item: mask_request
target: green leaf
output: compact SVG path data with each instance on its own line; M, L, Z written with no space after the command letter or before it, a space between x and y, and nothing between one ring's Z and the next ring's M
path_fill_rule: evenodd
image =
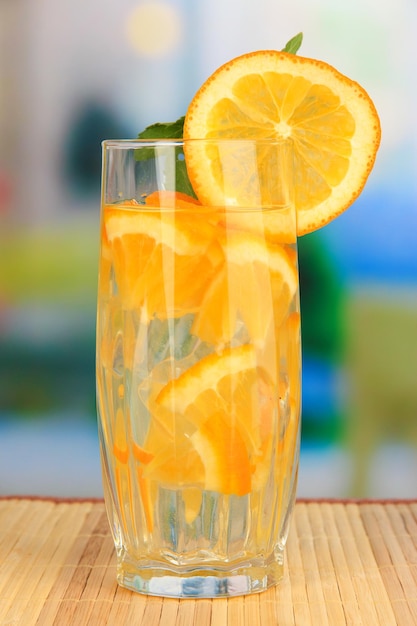
M182 116L174 122L158 123L153 124L147 127L141 132L138 135L138 139L161 139L165 138L170 139L182 138L183 134L183 127L185 118L186 117Z
M189 179L183 152L182 148L177 148L176 171L176 191L178 191L197 199L197 197L192 187L191 183Z
M173 122L159 123L155 123L147 127L138 134L137 138L142 140L177 139L181 139L183 135L184 116ZM144 147L135 151L135 159L138 161L143 161L155 158L154 149L150 147L148 148Z
M183 135L184 116L178 119L174 122L160 123L156 123L146 127L143 131L138 134L138 139L147 140L172 139L181 139ZM182 145L175 148L176 161L175 159L175 190L196 198L196 196L189 180ZM157 152L154 148L145 146L135 151L135 159L138 161L147 161L157 158ZM159 152L164 149L162 147L157 151Z
M304 33L300 32L287 42L286 46L284 47L282 51L292 54L296 54L300 47L302 43L303 38L303 34Z

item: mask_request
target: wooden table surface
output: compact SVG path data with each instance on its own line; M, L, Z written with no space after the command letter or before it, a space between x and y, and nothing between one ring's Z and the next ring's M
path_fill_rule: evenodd
M323 626L381 625L386 626L417 625L417 501L297 501L288 543L284 579L280 585L263 593L229 599L180 600L143 596L118 587L116 583L114 550L102 501L73 501L0 497L0 624L26 626L112 625L147 626Z

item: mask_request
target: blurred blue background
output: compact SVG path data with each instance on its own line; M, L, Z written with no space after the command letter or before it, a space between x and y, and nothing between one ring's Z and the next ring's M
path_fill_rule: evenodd
M152 121L172 121L183 114L195 91L215 68L238 54L261 48L280 48L299 31L305 32L300 54L325 60L362 84L374 100L381 117L383 137L376 165L362 196L344 215L321 231L300 239L300 252L304 350L303 431L299 496L416 497L417 493L417 128L415 113L417 64L416 0L290 0L279 2L268 0L121 0L105 3L94 0L14 0L0 5L0 494L102 495L95 412L94 347L101 139L134 136Z

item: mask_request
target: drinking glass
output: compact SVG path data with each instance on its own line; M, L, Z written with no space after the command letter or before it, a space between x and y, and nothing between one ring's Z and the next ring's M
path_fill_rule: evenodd
M146 594L179 597L225 597L261 591L278 582L283 574L284 549L295 496L298 466L300 422L300 325L293 156L291 141L243 140L124 140L103 142L101 233L97 325L97 394L99 433L105 502L117 555L117 580L121 586Z

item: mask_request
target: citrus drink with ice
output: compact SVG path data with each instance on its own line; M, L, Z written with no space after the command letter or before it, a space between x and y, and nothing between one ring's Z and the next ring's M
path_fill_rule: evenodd
M117 552L119 584L141 592L179 597L227 596L264 590L282 577L283 554L296 487L300 424L300 327L297 237L322 227L346 209L360 193L371 170L380 139L379 119L366 91L323 62L274 51L261 51L233 59L208 79L194 97L174 139L167 134L174 126L155 125L153 138L104 143L102 221L97 330L97 382L100 437L106 502Z
M256 579L249 587L246 581L241 592L262 588L263 555L273 555L277 536L285 536L288 505L295 495L299 425L300 369L299 302L294 208L288 205L278 208L287 231L277 240L259 227L269 210L257 207L247 208L205 207L181 194L151 193L141 204L136 200L103 206L98 329L98 396L102 420L102 443L106 456L114 526L121 553L119 576L125 584L134 588L137 563L145 559L153 564L148 574L186 564L210 574L229 563L238 572L250 563ZM272 559L270 577L279 580L283 564ZM152 584L142 581L148 592L152 592Z

